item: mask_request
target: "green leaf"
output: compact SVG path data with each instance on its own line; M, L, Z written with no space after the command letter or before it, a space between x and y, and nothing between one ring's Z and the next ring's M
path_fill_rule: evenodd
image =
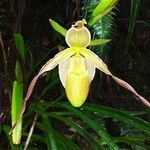
M129 136L119 137L115 137L113 138L115 142L120 143L125 143L129 145L130 144L133 148L134 149L142 148L142 150L144 149L145 150L149 150L150 148L150 146L142 143L150 140L150 137L140 136L134 135L136 136ZM102 145L106 145L106 142L104 141L100 141Z
M137 20L137 16L138 17L141 4L141 0L131 0L130 14L129 23L128 32L126 42L125 50L124 54L126 55L129 48L131 44L133 35L134 33L135 24Z
M118 1L119 0L101 0L98 6L93 10L92 17L94 17L100 14L104 15L103 14L108 10L112 10L110 9L114 8Z
M62 144L65 148L66 147L67 150L79 150L79 146L76 145L72 140L67 138L64 134L62 134L58 131L57 130L53 130L54 136L55 134L55 139L57 139L57 143L61 144L59 145L58 144L58 149L59 149L63 148L59 146L62 146ZM46 140L41 136L33 134L32 139L30 140L34 140L33 139L38 141L42 141L45 145L46 144ZM39 123L37 123L36 127L42 131L45 130L43 124ZM45 113L48 115L46 112ZM43 115L42 113L41 115ZM70 149L67 149L68 148Z
M93 148L93 149L98 150L102 149L99 143L95 140L93 138L85 129L82 128L84 127L82 127L78 124L72 121L72 120L65 117L63 117L54 113L50 112L52 113L48 113L48 115L62 121L63 122L67 125L71 126L72 127L84 137Z
M139 137L135 136L131 136L133 137L127 136L123 137L114 137L114 140L118 143L126 143L131 145L134 146L135 149L141 148L145 150L146 150L150 149L150 146L145 144L143 144L144 140L145 140L149 141L150 139L150 137L138 136Z
M111 41L111 39L94 39L96 40L92 40L90 44L92 46L98 45L105 44Z
M16 62L15 74L16 76L16 81L14 81L13 86L12 102L11 107L12 125L13 125L17 122L16 126L13 130L12 136L14 145L15 144L19 144L21 140L22 124L22 118L21 118L18 120L19 115L21 111L23 98L23 68L23 63L25 55L25 51L26 51L24 44L24 40L21 34L17 33L15 34L14 35L14 41L16 48L18 56L18 60Z
M18 51L22 57L23 58L24 58L25 52L24 40L21 34L17 33L15 33L14 36L14 40L16 47Z
M101 0L101 2L99 4L93 11L91 19L88 21L88 25L91 26L92 26L101 18L108 13L115 7L118 2L118 0Z
M15 70L16 80L20 82L23 82L23 74L22 69L18 61L16 61L16 66Z
M51 122L47 115L43 115L45 116L42 116L42 121L44 128L47 141L47 144L48 150L57 150L57 146L55 137L52 126Z
M18 61L16 61L16 66L15 70L16 80L20 82L23 82L23 63L25 55L26 49L25 50L24 40L21 34L17 33L15 34L14 35L14 41L16 48L17 52L16 52L17 54L15 55L18 55Z
M65 146L67 150L76 150L80 150L79 146L72 141L72 140L65 137L64 135L57 131L55 131L55 133L57 140L59 140L61 143L62 141ZM69 149L67 149L67 148L68 148Z
M80 111L76 109L72 106L65 103L61 103L60 102L59 107L62 106L62 107L67 109L79 117L86 123L87 123L87 125L97 132L98 135L105 141L106 141L107 144L111 150L117 150L119 149L117 145L113 142L113 140L110 136L105 130L103 126L102 128L102 125L99 124L95 121L94 121L87 116L87 115Z
M21 146L14 146L12 140L11 135L9 133L11 129L10 128L8 125L2 125L2 129L4 132L9 142L8 142L11 148L11 150L22 150Z
M41 134L39 135L34 133L33 135L32 133L32 139L31 137L30 142L31 144L34 140L35 143L35 141L40 142L46 144L46 141L45 136L44 138ZM23 133L23 136L28 137L28 134L30 133ZM38 122L36 125L37 128L38 124L37 126ZM44 130L43 128L42 132Z
M64 36L66 36L67 30L56 22L54 20L50 19L49 18L50 23L54 30L55 30Z
M54 79L46 85L43 89L40 94L40 98L41 97L45 94L51 90L51 88L52 88L58 84L60 83L60 79L58 78L56 78Z
M11 108L12 107L11 111L12 121L12 125L17 122L16 126L13 131L12 136L14 145L15 144L19 144L21 139L22 125L22 118L21 118L18 120L19 115L21 111L23 98L23 84L16 81L14 81L13 87L12 100L12 104Z
M93 112L98 112L102 114L102 115L106 115L108 116L116 119L127 125L137 128L145 132L146 133L150 134L150 123L147 122L137 117L133 116L130 115L126 113L116 109L107 107L105 106L90 104L85 104L83 107L83 109Z

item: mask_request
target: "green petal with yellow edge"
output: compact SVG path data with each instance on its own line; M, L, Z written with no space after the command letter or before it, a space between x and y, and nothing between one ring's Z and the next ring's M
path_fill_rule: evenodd
M66 82L66 93L69 100L71 104L75 107L80 107L85 101L88 95L89 89L89 81L88 72L86 68L86 63L84 57L83 57L80 55L74 55L70 60L70 65L67 73Z
M81 49L83 50L79 53L82 55L92 63L94 63L92 64L96 66L95 67L102 71L106 74L111 76L119 85L126 89L130 91L140 100L147 106L150 107L150 104L148 100L147 100L136 92L132 86L123 80L111 74L111 73L108 69L106 64L94 53L91 51L87 49Z

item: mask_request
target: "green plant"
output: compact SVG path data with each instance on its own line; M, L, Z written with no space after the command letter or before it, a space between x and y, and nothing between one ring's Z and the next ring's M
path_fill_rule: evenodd
M12 101L11 116L12 114L12 126L17 122L15 129L13 131L12 135L12 139L14 144L20 144L21 140L22 124L22 118L19 118L19 120L17 120L19 116L18 116L21 110L23 101L24 82L23 77L23 69L22 69L20 64L18 60L17 60L16 64L15 73L16 79L13 84ZM14 35L14 42L16 47L15 47L18 53L20 58L22 61L23 62L25 58L25 54L26 50L24 45L24 41L22 35L17 33L15 34Z
M79 108L76 108L70 105L65 97L65 92L60 84L60 80L58 76L57 69L45 74L46 78L44 77L44 82L39 82L38 88L34 91L29 103L28 102L28 107L24 116L22 136L22 141L17 146L13 144L11 137L8 133L9 133L11 127L9 126L7 122L1 125L0 126L0 148L7 144L7 149L17 150L28 149L33 150L44 149L60 149L64 150L93 149L99 150L100 149L109 149L130 149L134 150L141 149L150 149L148 142L150 138L150 126L148 118L149 114L149 111L143 107L141 111L125 111L104 106L97 104L91 104L87 102ZM108 29L107 23L113 23L113 13L109 13L107 16L99 15L104 17L98 19L94 24L94 26L88 26L92 34L92 39L97 33L96 39L91 41L90 45L90 49L95 51L99 55L105 58L110 50L105 44L110 41L112 32L111 27ZM28 52L26 59L27 59L27 65L29 70L26 82L30 80L36 70L44 63L47 58L51 55L53 56L58 45L54 46L50 49L40 46L43 51L43 55L40 55L40 59L36 60L34 54L32 50L33 46L36 47L37 52L35 53L39 54L37 49L39 45L32 45L32 43ZM56 31L61 33L65 37L67 30L61 26L53 20L50 20L51 24ZM106 127L106 120L108 120L111 119L113 124L118 127L119 134L112 134L108 129L114 130L114 127ZM99 1L95 0L97 5L92 6L91 10L93 11L97 6ZM102 34L98 32L100 26L103 31ZM104 35L105 29L109 30L111 31ZM86 19L89 25L90 14ZM23 65L19 59L19 65ZM22 89L20 88L18 89L21 90L20 94L22 95ZM106 6L105 8L109 8L107 4ZM100 51L96 49L100 47ZM16 113L17 117L19 114ZM102 1L104 5L104 0ZM53 38L55 41L55 36ZM91 98L93 101L95 100Z
M119 144L120 143L126 143L132 146L145 147L149 148L149 146L143 143L149 140L150 130L149 131L150 124L146 121L143 120L138 117L138 112L126 112L122 111L112 108L104 106L86 103L85 105L80 108L75 108L68 103L64 102L56 102L43 101L34 103L30 106L30 112L36 112L42 120L42 122L37 123L37 128L44 132L47 142L46 142L48 149L54 147L59 149L60 145L62 146L62 149L72 149L70 148L80 149L76 144L71 142L75 136L79 134L80 135L86 140L92 149L118 149L115 143ZM126 134L122 136L113 138L107 133L105 127L103 126L105 118L113 118L114 121L122 127L125 125L127 127L134 127L130 135ZM71 137L67 139L63 134L63 130L58 132L55 128L55 125L64 123L64 128L74 128L73 133L69 133ZM140 132L136 134L133 133L136 128ZM141 144L134 145L136 141L140 142ZM123 145L119 148L125 148L126 145ZM65 144L67 140L70 144ZM148 112L144 112L145 116ZM139 136L143 139L137 138ZM40 139L40 135L37 135L39 138ZM92 136L93 133L96 136ZM81 121L78 123L79 119ZM63 140L58 140L61 138ZM61 134L61 136L57 135ZM34 133L33 136L34 138ZM38 137L37 140L38 142Z

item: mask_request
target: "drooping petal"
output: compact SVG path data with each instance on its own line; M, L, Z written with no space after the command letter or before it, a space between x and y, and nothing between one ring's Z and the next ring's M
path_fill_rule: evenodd
M65 89L66 82L66 78L68 67L69 69L70 58L69 58L67 59L66 59L59 63L58 67L59 75L61 82Z
M71 104L75 107L80 107L85 101L87 97L89 89L89 79L88 72L86 68L85 60L82 56L78 55L76 55L71 58L70 59L70 63L69 68L67 74L66 80L66 84L65 89L66 87L66 93L69 100Z
M113 76L112 76L115 81L121 86L127 89L133 93L134 95L135 93L135 96L141 100L146 106L150 107L150 104L148 100L147 100L142 96L137 93L132 86L123 80L118 78L119 77Z
M39 77L41 75L45 72L49 71L56 67L60 62L70 57L75 53L72 48L69 48L65 50L60 52L59 53L55 55L55 57L51 59L41 68L39 72L33 79L30 84L28 88L27 93L24 99L24 102L21 113L21 117L23 114L25 109L26 103L32 93L32 92L37 80Z
M25 97L25 100L29 98L32 92L36 82L40 75L44 73L45 72L49 71L56 67L59 63L65 59L66 59L72 56L72 54L73 56L75 52L71 49L73 48L69 48L65 50L60 52L53 57L55 58L50 59L40 70L37 75L37 76L34 77L29 86L27 93Z
M95 67L99 69L106 74L111 75L111 73L108 69L106 64L104 63L102 59L101 59L93 52L85 48L83 48L80 52L80 54L84 56L86 59L87 60L91 62Z
M121 86L132 92L135 96L143 102L146 106L150 107L150 104L148 100L147 100L136 92L132 86L123 80L113 75L112 74L108 69L107 65L94 53L91 51L87 49L83 49L80 53L87 59L97 67L95 68L97 68L102 71L106 74L112 76L113 79Z

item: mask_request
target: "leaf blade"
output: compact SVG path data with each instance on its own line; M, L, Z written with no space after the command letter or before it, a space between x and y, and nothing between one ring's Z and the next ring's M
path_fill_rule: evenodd
M47 140L47 144L48 150L52 150L50 149L54 150L57 150L57 146L55 137L51 122L47 115L45 115L42 117L42 121L45 131L46 138Z
M98 45L105 44L111 41L111 39L94 39L96 40L92 40L90 44L92 46Z
M55 30L65 37L67 32L67 30L56 22L54 20L50 19L49 18L50 23L54 30Z

